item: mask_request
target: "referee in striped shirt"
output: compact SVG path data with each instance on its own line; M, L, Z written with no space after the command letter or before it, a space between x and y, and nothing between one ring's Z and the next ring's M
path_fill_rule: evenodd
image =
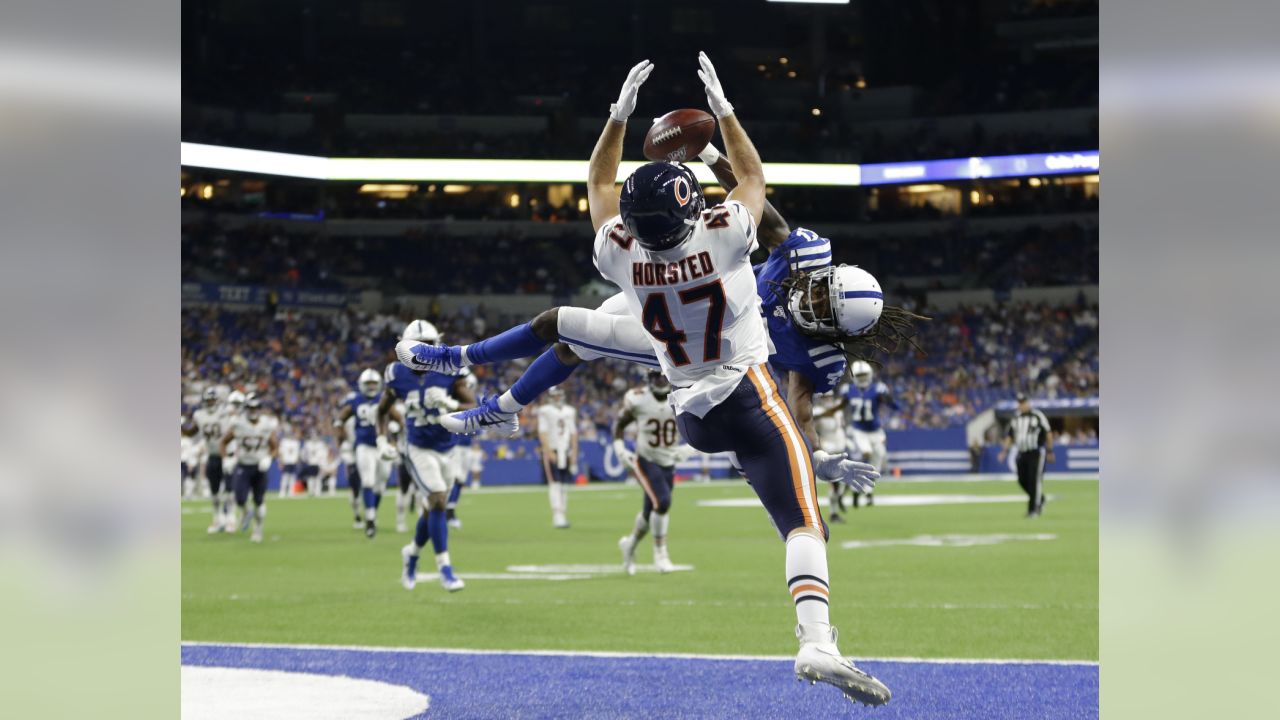
M1039 516L1042 512L1045 500L1043 490L1043 475L1046 462L1054 462L1053 435L1047 418L1041 411L1033 409L1026 395L1019 393L1016 397L1018 413L1010 423L998 460L1003 463L1011 446L1017 446L1016 465L1019 485L1029 495L1027 518Z

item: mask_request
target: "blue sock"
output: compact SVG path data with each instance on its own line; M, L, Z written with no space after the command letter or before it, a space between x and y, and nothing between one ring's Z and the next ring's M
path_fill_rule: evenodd
M371 488L366 488L362 490L364 505L366 509L372 508L376 510L378 497Z
M500 361L517 359L532 356L550 344L537 336L529 322L489 338L467 346L466 355L470 364L486 364Z
M373 495L373 507L376 511L379 508L382 497L382 493L375 492Z
M430 537L434 552L438 554L448 551L448 528L446 515L444 510L431 510L428 514L428 524Z
M427 516L420 514L416 525L414 539L414 545L419 548L423 547L428 543L429 537L429 524Z
M548 350L535 359L524 373L510 388L511 396L522 405L527 405L547 390L567 380L578 365L566 365L560 361L553 350Z
M454 482L447 499L447 508L453 508L457 505L462 489L462 482Z

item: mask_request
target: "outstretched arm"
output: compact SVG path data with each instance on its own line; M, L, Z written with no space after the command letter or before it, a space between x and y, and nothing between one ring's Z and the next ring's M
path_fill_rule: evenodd
M616 103L611 106L610 115L592 153L589 166L587 188L589 209L594 230L598 231L609 219L615 217L619 211L619 194L615 188L618 169L621 160L622 146L627 120L635 108L639 88L652 72L653 66L647 59L633 66L628 74Z
M731 165L737 178L738 184L729 195L729 199L741 202L749 210L758 227L762 221L766 186L760 157L737 118L732 105L725 98L723 89L712 64L705 52L700 52L698 76L704 83L709 106L719 120L721 133Z
M790 235L790 229L786 220L766 198L764 202L763 216L758 228L758 238L761 245L770 252L784 243ZM738 182L730 162L714 145L709 144L699 156L710 169L723 187L729 192L737 188Z
M788 373L788 390L787 399L801 430L809 440L813 447L817 449L818 441L814 423L813 408L813 395L814 385L812 381L799 373L792 371Z

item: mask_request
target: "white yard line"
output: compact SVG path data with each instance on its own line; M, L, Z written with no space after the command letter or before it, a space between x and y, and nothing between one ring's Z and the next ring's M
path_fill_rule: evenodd
M685 653L638 653L603 651L531 650L506 650L336 645L251 643L225 643L202 641L183 641L183 647L223 647L310 650L336 650L389 653L509 655L618 658L646 658L653 657L679 659L741 661L771 661L794 660L794 656L689 654ZM1024 659L881 657L875 658L858 656L858 661L897 663L966 664L1008 664L1098 666L1097 661L1054 659L1048 660Z

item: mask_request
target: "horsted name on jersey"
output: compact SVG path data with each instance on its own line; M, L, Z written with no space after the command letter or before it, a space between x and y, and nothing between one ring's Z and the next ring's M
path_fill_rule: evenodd
M674 410L667 401L656 398L648 388L636 388L627 392L624 397L624 409L629 411L635 419L637 428L636 443L636 453L641 457L664 467L674 466L683 455L681 438L677 427Z
M596 234L593 257L600 274L621 288L632 316L640 319L664 372L674 387L672 396L677 412L688 412L700 418L730 395L750 367L765 363L772 350L761 312L749 255L758 247L754 221L746 207L736 200L704 210L690 236L679 245L663 252L646 250L627 233L619 215L605 223Z

